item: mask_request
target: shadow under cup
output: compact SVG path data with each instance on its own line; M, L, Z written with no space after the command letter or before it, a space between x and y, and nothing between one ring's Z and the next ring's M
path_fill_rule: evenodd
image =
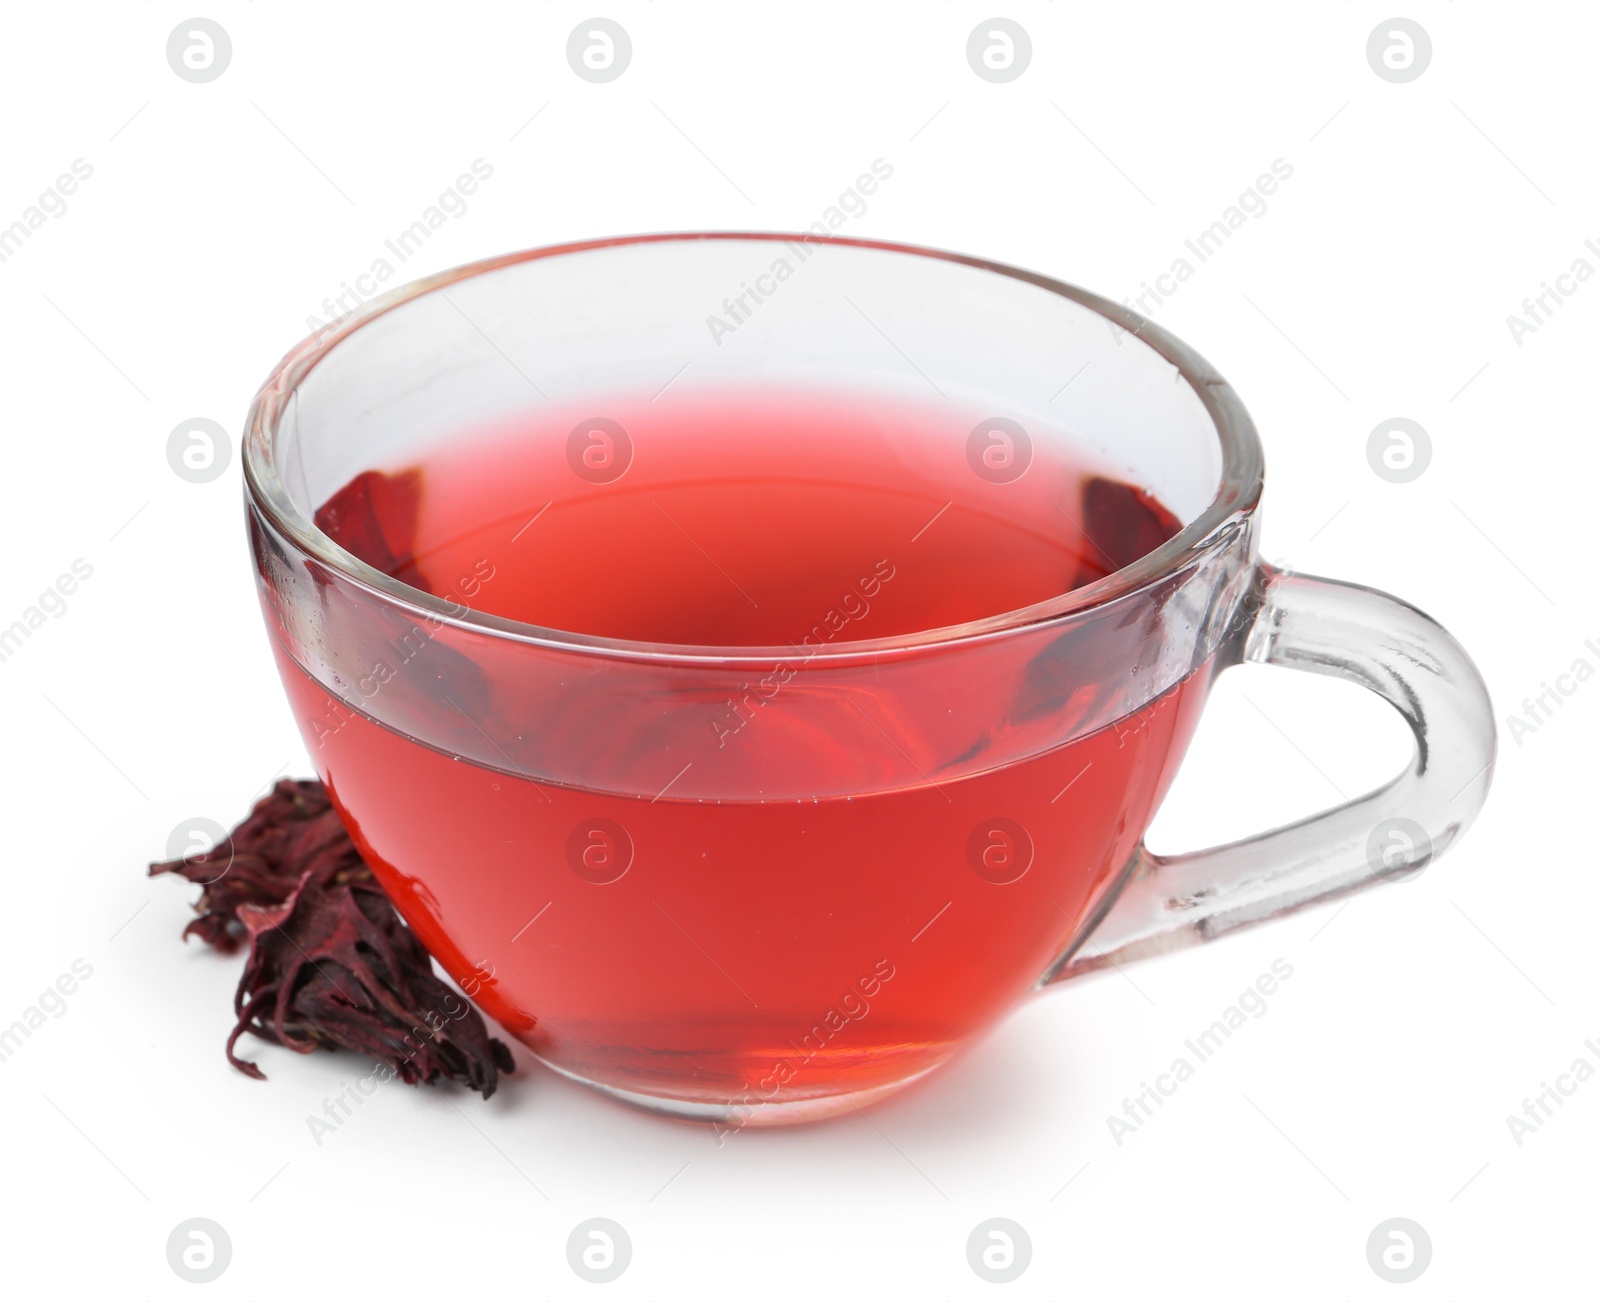
M1141 318L1084 292L989 263L895 246L757 236L677 236L568 246L481 263L395 291L292 351L255 400L246 448L250 536L273 653L313 760L366 860L434 956L478 1004L552 1068L633 1102L682 1116L773 1122L827 1115L928 1072L1042 983L1081 942L1122 884L1191 735L1215 667L1235 661L1256 588L1251 524L1262 478L1256 437L1236 397L1198 356ZM852 641L849 628L775 648L631 643L524 625L413 589L347 553L311 524L318 507L356 475L437 455L461 431L552 404L607 410L622 395L647 398L686 366L702 389L784 386L962 404L1016 421L1037 446L1087 450L1178 516L1177 536L1114 574L1022 610L878 641ZM784 261L791 269L727 336L707 325L727 296ZM726 746L708 720L752 694L769 701L746 743ZM964 442L929 431L927 457L964 459ZM651 431L629 430L638 455Z

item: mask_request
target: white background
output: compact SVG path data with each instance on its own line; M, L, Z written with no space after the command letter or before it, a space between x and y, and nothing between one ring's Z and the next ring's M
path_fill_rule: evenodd
M187 84L165 62L167 34L193 11L166 3L7 6L0 49L0 226L17 218L78 157L94 174L0 270L4 416L0 626L19 616L76 557L94 566L66 609L0 665L7 865L0 959L0 1025L81 957L94 975L1 1069L0 1272L9 1296L191 1297L164 1256L171 1228L197 1215L226 1227L234 1259L203 1296L261 1299L395 1291L555 1297L989 1297L964 1255L974 1225L1004 1215L1027 1228L1034 1257L1011 1297L1391 1297L1365 1258L1372 1227L1400 1215L1427 1229L1434 1259L1401 1297L1465 1299L1590 1294L1599 1078L1518 1147L1505 1121L1597 1038L1592 747L1600 687L1589 681L1519 745L1505 721L1600 638L1593 572L1594 356L1600 285L1590 281L1519 347L1505 318L1600 238L1591 7L1418 2L1405 11L1432 35L1432 65L1409 85L1379 79L1364 52L1384 6L1010 3L1035 50L1024 76L1000 86L973 75L964 49L987 4L613 5L603 10L631 33L633 64L610 85L584 83L566 65L567 34L594 11L573 5L219 3L203 11L232 35L232 65L211 84ZM365 1064L259 1046L266 1085L236 1075L221 1054L239 962L178 941L193 890L143 873L185 817L234 821L277 773L311 773L269 660L244 547L237 454L220 480L194 486L167 468L165 441L178 421L205 415L237 434L251 393L315 312L480 156L495 173L400 278L531 245L641 230L803 227L878 156L896 168L850 233L952 247L1131 297L1279 157L1294 176L1155 316L1219 366L1250 405L1268 450L1265 556L1402 594L1444 622L1474 654L1494 694L1504 749L1487 808L1467 839L1418 880L1038 998L928 1083L858 1118L733 1138L630 1111L527 1065L488 1104L458 1091L386 1088L318 1148L304 1121ZM1355 688L1254 667L1224 678L1151 842L1175 850L1247 833L1376 785L1407 753L1399 721ZM1141 1131L1117 1146L1105 1120L1280 956L1294 977ZM1414 483L1387 484L1367 466L1367 435L1392 415L1418 420L1432 435L1433 462ZM566 1235L591 1215L625 1226L634 1260L616 1283L593 1286L567 1267Z

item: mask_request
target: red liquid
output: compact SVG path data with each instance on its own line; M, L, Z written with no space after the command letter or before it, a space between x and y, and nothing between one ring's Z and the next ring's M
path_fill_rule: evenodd
M430 949L485 1009L557 1067L620 1088L710 1102L790 1102L889 1084L929 1068L1022 996L1085 920L1133 851L1186 745L1206 690L1203 671L1104 729L1007 766L968 763L958 779L920 778L886 746L883 761L904 779L868 795L794 800L623 795L528 779L446 755L338 705L280 651L280 665L315 759L363 850ZM1048 599L1134 560L1176 532L1178 522L1147 495L1038 441L1007 463L1004 440L968 435L984 413L843 395L758 392L682 395L609 413L619 427L539 414L460 441L419 465L360 475L318 512L318 524L351 552L411 584L505 617L569 631L654 642L771 646L887 637L982 618ZM782 694L707 720L707 748L740 747L770 775L788 756L858 761L864 731L800 738ZM659 788L661 757L649 742L652 703L638 701L639 737L615 736L607 755L629 791ZM512 682L497 682L479 723L487 737L545 712ZM969 689L952 658L950 679L920 705L932 720ZM313 724L333 708L349 721L331 731ZM1023 721L995 717L991 742Z

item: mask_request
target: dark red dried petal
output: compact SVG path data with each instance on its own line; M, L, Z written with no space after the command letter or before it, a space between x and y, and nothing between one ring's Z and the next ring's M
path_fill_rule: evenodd
M425 592L432 591L414 562L413 545L422 489L422 470L412 469L393 475L378 471L366 471L356 476L318 509L314 518L315 525L343 548L375 568Z
M197 918L187 929L228 953L248 939L250 950L235 996L236 1023L227 1043L228 1060L244 1073L263 1080L259 1068L234 1053L237 1041L245 1032L305 1054L319 1047L347 1049L385 1061L408 1084L458 1079L487 1098L495 1091L499 1073L515 1070L509 1048L490 1036L478 1011L436 977L427 950L400 917L355 848L320 782L283 780L219 848L191 859L151 865L151 874L172 872L204 885Z
M358 864L360 860L320 781L280 780L221 844L201 855L150 865L150 875L174 873L205 888L195 908L199 916L185 929L185 937L194 933L224 953L235 952L246 936L237 911L244 904L274 904L286 901L315 857L326 854Z
M1181 522L1148 492L1133 485L1101 477L1091 477L1084 482L1082 502L1083 528L1095 554L1085 558L1084 571L1074 586L1080 586L1133 563L1160 546L1181 530Z

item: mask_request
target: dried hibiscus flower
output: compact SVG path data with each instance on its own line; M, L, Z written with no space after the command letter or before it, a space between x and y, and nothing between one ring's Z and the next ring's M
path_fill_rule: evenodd
M236 1024L226 1044L229 1061L246 1075L265 1079L254 1063L237 1058L234 1047L244 1032L306 1054L319 1047L341 1047L379 1059L408 1084L457 1079L489 1098L501 1073L515 1070L508 1046L490 1037L478 1011L436 977L427 950L402 920L354 846L320 782L282 779L221 844L203 854L150 866L151 875L175 873L203 887L195 919L185 929L226 954L248 941L250 951L235 997Z

